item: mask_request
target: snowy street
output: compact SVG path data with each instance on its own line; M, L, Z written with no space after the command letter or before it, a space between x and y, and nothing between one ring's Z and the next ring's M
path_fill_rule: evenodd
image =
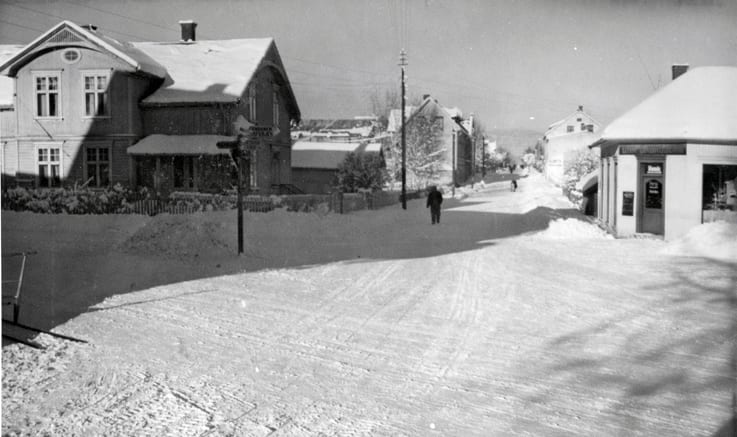
M533 436L726 436L733 431L737 369L737 260L732 233L719 259L698 256L698 244L690 240L667 242L651 238L612 239L573 208L557 189L536 174L520 180L518 192L510 192L507 182L478 187L464 199L451 199L447 192L439 225L431 225L424 199L410 201L406 212L399 206L344 215L277 212L246 214L246 255L235 256L235 212L171 216L74 216L2 212L2 251L39 250L29 261L20 321L88 340L88 344L72 343L43 335L36 338L47 350L4 343L2 357L2 435L221 436L371 435L446 436L528 435Z

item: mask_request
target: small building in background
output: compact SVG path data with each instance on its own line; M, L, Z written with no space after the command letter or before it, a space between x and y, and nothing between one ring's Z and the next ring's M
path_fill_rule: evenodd
M691 228L702 223L718 220L737 221L737 194L734 189L737 182L737 67L701 67L688 70L680 65L673 68L674 80L612 122L602 131L601 138L593 146L601 151L598 216L602 224L616 236L627 236L639 233L659 235L669 241L683 235Z
M303 192L310 194L325 194L335 191L336 176L340 165L349 153L365 153L383 156L381 143L367 142L360 143L356 142L347 143L306 141L298 141L292 145L292 167L291 171L293 184Z

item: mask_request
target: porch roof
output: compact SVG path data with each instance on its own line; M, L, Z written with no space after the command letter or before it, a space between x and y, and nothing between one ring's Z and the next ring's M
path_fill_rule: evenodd
M217 142L231 142L236 140L237 137L216 135L171 135L153 134L143 138L127 149L128 154L135 155L230 155L229 149L222 149L217 147Z

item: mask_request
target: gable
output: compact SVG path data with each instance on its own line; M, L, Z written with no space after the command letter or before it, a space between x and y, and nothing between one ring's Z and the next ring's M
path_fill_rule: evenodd
M49 51L69 47L83 47L107 53L117 58L130 67L134 71L160 78L164 78L165 70L161 65L128 43L118 41L94 30L81 27L74 23L67 21L63 21L52 28L21 49L13 56L0 65L0 73L8 76L15 77L20 69L37 57Z

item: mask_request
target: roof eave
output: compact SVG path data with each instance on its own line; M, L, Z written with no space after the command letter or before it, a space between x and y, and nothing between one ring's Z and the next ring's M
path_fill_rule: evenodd
M690 144L704 144L727 145L737 145L737 138L732 139L718 138L702 138L676 137L662 138L644 137L640 138L636 137L632 137L628 138L601 138L589 146L589 148L602 147L609 145L632 144L681 144L685 143Z

